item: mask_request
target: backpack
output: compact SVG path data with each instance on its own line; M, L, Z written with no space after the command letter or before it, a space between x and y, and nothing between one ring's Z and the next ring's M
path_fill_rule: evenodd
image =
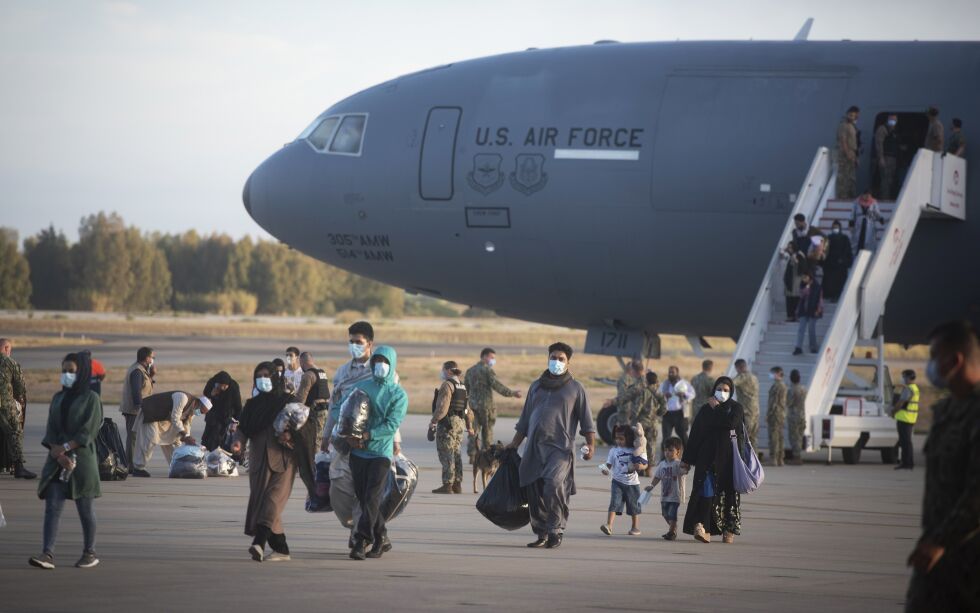
M118 430L112 418L105 418L96 438L96 446L100 481L118 481L125 480L128 475L128 459Z

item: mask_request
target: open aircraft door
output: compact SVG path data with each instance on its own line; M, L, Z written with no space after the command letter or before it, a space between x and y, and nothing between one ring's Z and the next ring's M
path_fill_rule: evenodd
M419 194L423 200L451 200L454 192L454 160L457 135L461 112L460 107L434 107L428 112L420 156L419 179Z

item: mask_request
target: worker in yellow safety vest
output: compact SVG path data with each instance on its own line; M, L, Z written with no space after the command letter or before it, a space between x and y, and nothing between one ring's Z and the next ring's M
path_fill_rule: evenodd
M915 382L916 376L914 370L903 370L902 375L904 387L895 405L896 410L894 416L897 425L900 454L900 463L896 466L896 470L903 469L912 470L914 466L913 459L913 449L912 436L914 425L917 421L920 397L920 390Z

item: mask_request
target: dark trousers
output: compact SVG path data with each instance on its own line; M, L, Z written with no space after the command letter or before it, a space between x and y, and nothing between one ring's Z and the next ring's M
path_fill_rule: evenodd
M387 458L364 458L351 453L350 458L350 465L356 498L361 506L361 513L355 531L355 539L369 545L375 543L382 543L386 535L385 518L381 512L382 497L391 467L391 460Z
M797 296L786 296L786 309L787 319L792 320L796 320L796 314L800 298Z
M913 424L897 421L897 427L901 460L901 466L911 468L914 466L913 442L912 441Z
M135 437L133 430L133 428L137 415L124 414L126 433L125 441L127 458L129 459L129 471L133 472L133 465Z
M569 503L570 493L568 489L566 480L538 479L527 488L530 520L532 530L540 539L552 534L563 534L569 515Z
M663 436L661 445L670 437L673 430L680 439L686 449L687 444L687 421L684 417L683 410L669 411L664 414L662 420L662 430Z
M43 551L53 555L59 529L61 517L67 495L65 483L56 479L45 489L45 513L43 525ZM78 498L74 500L83 530L83 546L85 552L94 552L96 532L96 518L93 506L93 498Z

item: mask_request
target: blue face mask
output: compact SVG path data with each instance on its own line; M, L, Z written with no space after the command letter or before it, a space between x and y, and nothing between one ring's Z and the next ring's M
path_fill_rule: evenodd
M255 384L256 388L261 392L272 392L272 382L271 378L267 377L260 377L255 379Z
M383 379L387 378L390 371L390 365L386 363L382 362L378 362L374 364L373 371L374 376Z
M567 368L567 364L558 360L549 360L548 367L550 373L557 376L564 374Z
M366 345L363 345L355 343L349 343L349 350L353 358L358 359L363 358L365 354L367 349Z
M938 362L934 359L930 359L927 365L926 372L927 377L932 385L938 388L943 389L948 386L948 382L941 375Z
M70 372L62 372L60 381L62 386L66 388L69 388L73 386L77 378L77 374Z

